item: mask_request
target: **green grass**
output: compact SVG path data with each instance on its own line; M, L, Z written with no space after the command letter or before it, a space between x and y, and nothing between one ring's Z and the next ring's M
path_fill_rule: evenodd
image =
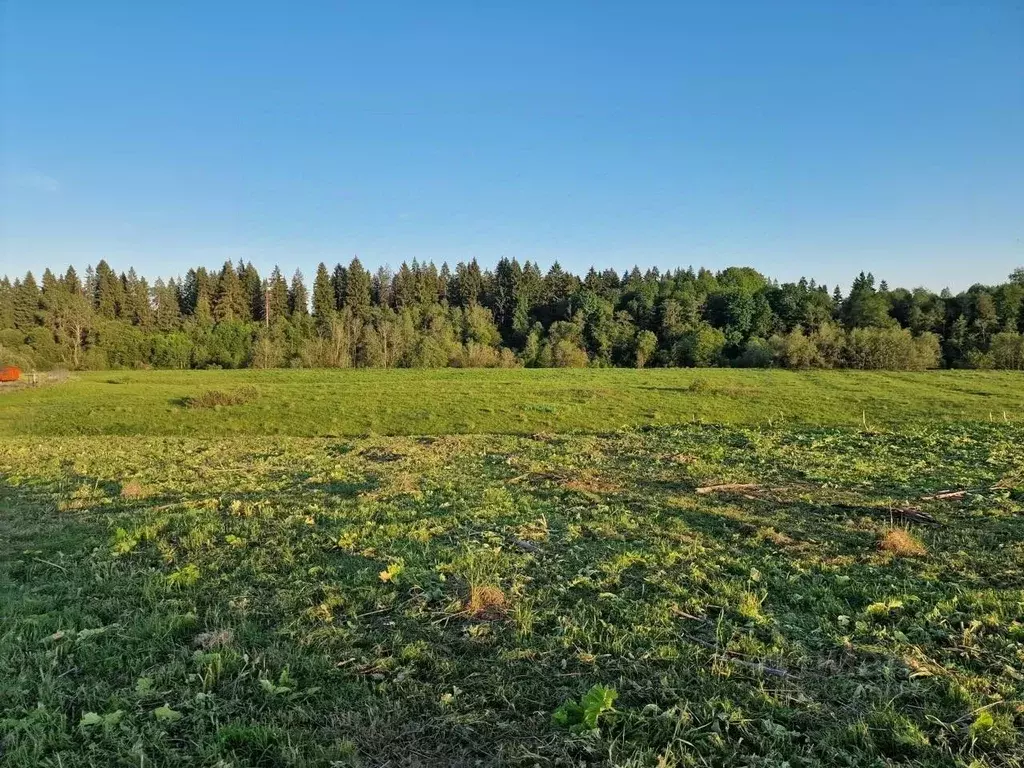
M1024 416L1024 380L1019 373L962 371L895 373L836 371L803 372L723 369L595 370L446 370L287 370L110 372L78 374L65 383L0 393L0 434L49 436L103 434L221 436L238 435L351 436L355 435L528 434L539 432L600 431L629 427L697 422L745 425L801 424L882 427L970 420L1020 421ZM208 392L245 392L254 387L251 403L200 410L187 406Z
M981 403L1014 401L1012 377L967 374L893 375L590 371L580 373L486 372L107 374L1 398L6 432L39 432L0 443L0 765L6 766L594 766L1024 766L1024 425L1016 415L990 423ZM276 427L326 434L302 393L386 427L402 407L436 414L434 435L294 437L260 434ZM528 434L452 434L456 394L475 380L488 389L471 397L495 408L477 427ZM702 419L735 422L612 427L645 420L643 396L705 409ZM215 409L166 404L147 427L144 405L247 387L261 390L256 402ZM49 412L61 392L95 435L64 436L76 426L26 417ZM869 417L865 430L856 404L869 390L916 403ZM526 427L504 415L523 403L557 408ZM772 418L765 401L809 404L801 418ZM232 429L245 435L165 437L193 419L199 436ZM576 391L611 391L557 416ZM972 490L958 499L920 500L948 487ZM279 397L294 405L282 415L257 409ZM726 483L757 485L699 494L698 487ZM86 413L106 391L115 392L101 414ZM907 520L908 504L938 524ZM735 395L740 388L758 388L758 399Z

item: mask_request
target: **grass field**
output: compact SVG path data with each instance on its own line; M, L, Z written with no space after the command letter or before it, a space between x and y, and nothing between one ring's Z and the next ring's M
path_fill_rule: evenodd
M308 372L94 373L63 384L0 394L0 565L0 765L9 766L739 766L1024 766L1024 437L1020 377L960 372L912 375L712 371ZM927 499L946 488L966 493Z
M630 427L698 422L745 425L891 426L972 420L1024 420L1024 379L1019 373L963 371L904 373L714 369L598 370L445 370L378 370L168 371L81 373L60 384L0 392L0 434L45 436L107 434L219 437L234 435L352 436L363 435L522 434L574 431L591 432ZM251 402L223 409L190 409L188 400L209 391L252 391Z

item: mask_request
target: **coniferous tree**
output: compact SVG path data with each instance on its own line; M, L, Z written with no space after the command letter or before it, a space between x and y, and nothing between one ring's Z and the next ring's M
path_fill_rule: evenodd
M265 305L269 313L269 323L272 324L279 320L290 316L289 294L288 287L279 267L275 265L266 287L267 293Z
M460 263L456 265L455 281L455 303L464 308L480 301L483 290L483 277L477 261L474 257L468 264Z
M0 329L18 329L1 343L25 348L13 356L39 366L91 364L181 366L306 364L311 365L495 365L508 360L513 349L521 365L768 365L915 369L932 365L938 338L946 366L1015 367L1024 318L1024 272L1016 271L1009 282L994 286L977 285L959 294L877 286L871 274L859 274L846 298L809 279L779 285L749 268L625 271L590 269L583 280L554 264L545 276L535 263L501 258L493 271L482 271L475 260L457 265L455 272L413 259L394 275L382 265L372 277L355 258L350 268L319 266L313 286L312 319L300 275L290 289L277 269L263 285L251 263L227 264L213 276L203 267L188 270L184 282L158 280L149 292L147 281L130 268L118 277L104 260L81 281L72 267L60 276L45 268L41 280L0 278Z
M178 291L173 280L165 284L162 279L157 278L152 290L153 316L153 321L157 329L164 332L168 332L179 327L181 312Z
M217 287L212 304L213 317L217 322L236 321L244 321L250 318L251 301L235 267L228 261L223 266L218 278Z
M889 323L888 300L885 294L878 292L875 288L875 279L873 274L861 272L854 281L850 292L842 306L842 316L848 328L886 327Z
M308 316L309 312L308 299L308 294L301 271L297 269L294 274L291 283L288 296L288 304L291 315L302 317Z
M151 317L151 310L148 284L144 278L139 278L134 269L130 268L128 273L121 275L121 293L122 297L119 317L124 320L135 325L144 326L149 324Z
M206 327L214 323L213 308L213 292L210 285L211 280L206 268L201 267L195 270L194 278L195 288L194 308L192 314L194 321L201 327Z
M334 289L325 263L319 262L314 282L312 298L312 306L313 316L320 331L324 334L328 330L335 315L335 302Z
M75 294L82 293L83 289L81 282L76 271L73 266L69 265L62 279L64 289L70 293Z
M101 260L97 265L95 271L95 288L93 304L97 314L104 319L116 319L119 315L121 306L123 302L123 289L121 281L105 260Z
M5 274L0 280L0 329L14 328L14 289L8 277Z
M246 319L260 321L264 319L265 305L263 290L263 284L258 271L250 261L244 264L240 262L238 268L238 272L244 295L247 309Z
M348 266L345 305L351 309L353 316L365 321L369 317L371 305L371 282L369 273L364 269L358 257L354 257Z
M394 276L389 268L383 264L374 275L371 282L371 301L376 307L385 308L393 308L395 303L394 300Z
M14 284L13 307L13 326L22 331L27 331L36 326L39 319L41 294L35 279L30 270L22 280Z
M393 291L395 307L399 310L414 305L417 298L416 284L415 277L411 269L407 263L403 262L394 276L393 281Z
M347 286L347 270L341 263L335 265L331 278L331 283L334 296L334 307L337 312L341 312L345 305Z

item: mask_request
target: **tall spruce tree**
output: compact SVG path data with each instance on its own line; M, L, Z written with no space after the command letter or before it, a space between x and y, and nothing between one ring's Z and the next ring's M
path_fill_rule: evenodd
M123 287L120 279L105 260L99 260L95 270L95 288L93 304L97 314L104 319L114 319L118 317L123 303Z
M361 319L365 319L369 316L371 307L371 282L369 272L363 268L358 257L354 257L348 266L348 278L346 288L346 306L351 310L353 315Z
M212 307L214 319L218 322L237 321L243 321L248 319L249 315L250 300L239 276L233 265L229 261L224 264L219 275L217 287Z
M62 279L62 282L65 290L73 294L78 294L82 293L83 288L76 271L73 266L69 265Z
M238 269L239 278L243 288L247 310L246 319L260 321L264 320L265 302L263 292L263 284L258 271L250 261L244 264L240 262Z
M334 308L338 313L344 308L347 288L347 270L341 263L336 264L332 273L331 280L332 288L334 296Z
M5 274L0 280L0 329L14 328L14 289L8 277Z
M40 304L41 294L32 272L28 271L23 279L15 284L13 300L13 321L16 328L23 331L27 331L39 324L40 314Z
M267 320L272 324L279 320L287 318L290 314L288 287L279 267L275 265L266 287L267 295L265 299L265 304L268 314Z
M304 282L304 278L300 270L297 269L294 274L290 286L288 299L290 312L294 316L303 317L309 315L308 296L308 292Z
M334 291L330 275L325 264L321 261L318 266L314 282L312 298L312 310L318 330L325 333L329 328L332 320L335 315L335 300Z

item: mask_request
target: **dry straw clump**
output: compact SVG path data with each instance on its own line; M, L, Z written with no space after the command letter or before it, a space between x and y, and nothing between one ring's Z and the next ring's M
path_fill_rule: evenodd
M490 585L471 585L469 592L468 612L477 618L486 619L500 619L507 613L507 600L505 594L500 588Z
M927 555L927 550L924 544L906 529L902 528L890 528L884 533L879 542L879 549L898 556L917 557Z

